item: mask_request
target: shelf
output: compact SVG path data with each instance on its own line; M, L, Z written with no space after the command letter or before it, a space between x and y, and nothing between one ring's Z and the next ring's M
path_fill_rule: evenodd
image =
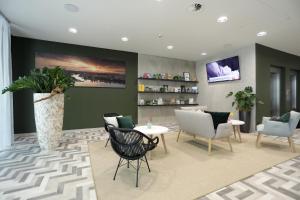
M142 92L138 91L138 93L150 93L165 94L193 94L194 95L199 93L184 92L164 92L150 91L146 91Z
M178 106L176 107L181 106L196 106L200 104L165 104L161 105L137 105L141 107L145 107L158 106L156 107L163 106Z
M146 80L157 81L161 81L174 82L189 83L198 83L198 81L188 81L180 80L166 79L162 79L148 78L140 78L142 77L138 78L138 80Z

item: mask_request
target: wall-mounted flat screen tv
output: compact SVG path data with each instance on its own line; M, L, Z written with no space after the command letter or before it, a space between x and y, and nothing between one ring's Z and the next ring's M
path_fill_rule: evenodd
M227 58L222 60L211 62L206 64L207 76L208 82L210 83L224 81L229 81L240 80L240 73L239 58L238 56L234 56L234 57Z

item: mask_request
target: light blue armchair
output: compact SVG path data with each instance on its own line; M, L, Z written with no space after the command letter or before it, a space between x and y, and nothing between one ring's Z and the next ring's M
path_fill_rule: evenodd
M294 142L293 144L292 136L295 130L300 119L300 113L291 110L290 115L290 119L288 123L286 123L275 121L270 120L270 117L263 117L263 119L262 124L257 125L258 137L257 135L256 146L258 147L260 146L260 142L262 134L267 135L282 137L286 137L288 138L289 146L292 152L295 152Z

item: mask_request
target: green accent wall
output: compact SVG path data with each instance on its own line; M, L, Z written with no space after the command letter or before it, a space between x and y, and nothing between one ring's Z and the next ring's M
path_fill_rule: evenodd
M14 81L20 76L27 75L35 65L35 52L42 52L73 55L91 57L98 57L106 59L126 61L126 88L73 88L68 91L69 99L65 98L64 130L70 129L93 128L103 126L102 114L109 112L116 112L125 115L131 115L136 123L137 119L137 81L138 59L138 54L129 52L105 49L69 44L46 41L32 39L19 37L12 37L12 55L13 77ZM26 133L35 131L33 100L32 91L21 91L14 94L14 121L15 133Z
M256 119L257 123L261 123L262 117L271 115L271 104L270 85L271 81L270 76L270 68L275 67L280 68L282 73L281 80L281 88L280 95L281 93L280 102L280 110L281 114L282 114L291 110L290 101L290 70L297 70L297 91L298 96L297 101L297 111L300 107L300 75L299 77L300 69L300 57L295 55L294 55L261 45L262 44L255 44L256 58L256 87L257 99L263 101L264 105L257 104L256 115Z

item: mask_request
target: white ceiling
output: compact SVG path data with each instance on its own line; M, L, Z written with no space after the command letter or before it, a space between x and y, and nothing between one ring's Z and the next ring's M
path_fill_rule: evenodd
M300 55L300 0L163 0L159 3L155 0L28 0L0 0L0 11L11 21L14 35L59 42L69 43L136 52L154 55L192 60L199 60L226 51L230 51L256 42L294 54ZM198 13L189 12L188 7L195 2L203 4L203 10ZM76 13L69 12L64 9L64 3L71 3L77 5L80 10ZM215 21L222 15L226 15L230 18L227 23L219 24ZM262 30L268 31L268 36L259 38L255 34ZM68 27L75 27L79 30L77 34L68 33ZM125 43L120 40L122 36L127 36L130 40ZM167 50L166 45L174 45L174 50ZM201 56L201 52L207 52L208 56ZM163 38L158 38L158 34L162 34Z

